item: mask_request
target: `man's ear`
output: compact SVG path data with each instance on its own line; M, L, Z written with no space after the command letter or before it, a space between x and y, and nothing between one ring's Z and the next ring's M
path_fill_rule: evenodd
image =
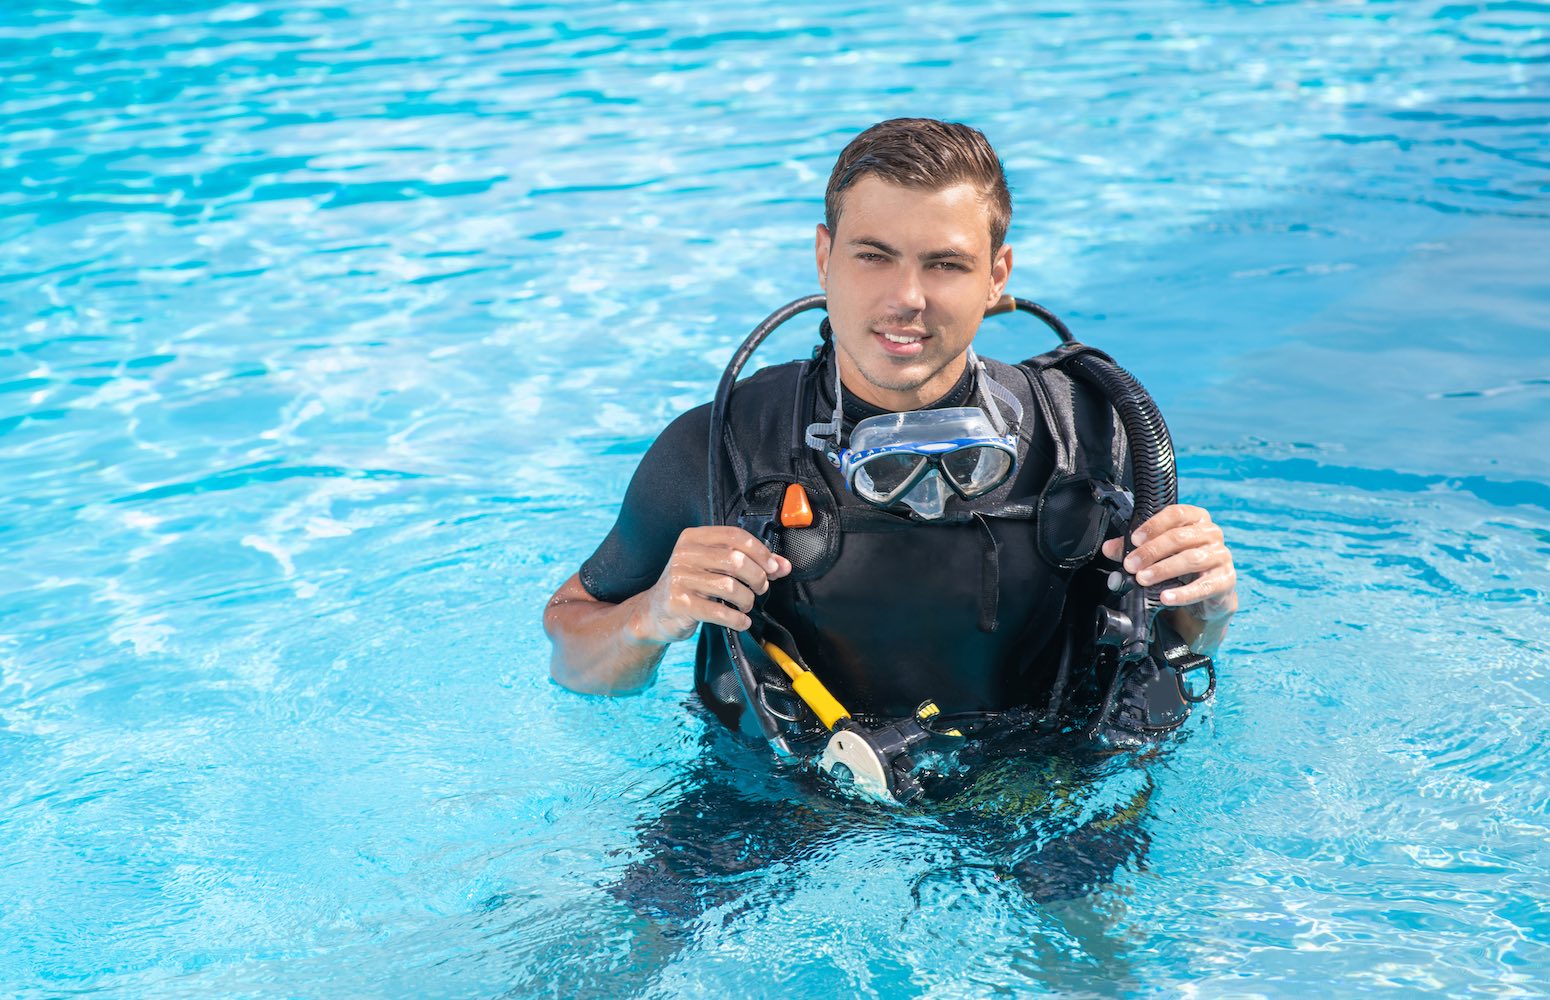
M991 279L986 306L987 309L1001 298L1009 281L1012 268L1013 258L1012 248L1004 243L993 256L991 270Z
M815 256L820 287L827 293L827 269L832 248L832 236L825 224L819 223L816 228L815 239Z

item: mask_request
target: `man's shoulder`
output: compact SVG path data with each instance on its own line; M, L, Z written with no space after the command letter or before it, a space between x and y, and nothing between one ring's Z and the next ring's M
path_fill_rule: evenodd
M728 420L736 426L751 424L757 427L768 427L768 421L776 416L790 413L797 405L801 378L805 370L805 361L791 361L765 367L737 382L734 386L727 408Z
M795 393L804 362L793 361L766 367L740 380L734 385L727 411L729 419L741 423L749 419L760 423L776 412L788 412L796 401ZM658 441L676 447L693 442L703 451L709 433L713 401L707 401L681 413L671 421L659 436Z
M777 389L789 388L794 389L808 363L799 359L767 366L739 380L734 387L734 399L740 395L765 394Z
M671 452L680 456L686 451L703 453L708 439L711 403L703 403L681 413L670 421L659 434L652 447L653 452Z
M984 364L991 373L993 377L1004 376L1009 373L1012 369L1020 367L1021 359L1017 362L1009 362L996 358L980 355L975 356Z

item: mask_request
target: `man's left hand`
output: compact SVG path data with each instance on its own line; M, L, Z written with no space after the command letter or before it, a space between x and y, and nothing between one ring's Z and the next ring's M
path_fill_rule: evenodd
M1159 595L1163 604L1177 609L1197 621L1202 630L1218 640L1228 620L1237 610L1236 575L1232 556L1224 541L1223 532L1204 508L1178 503L1165 508L1138 527L1132 535L1137 547L1125 558L1124 567L1143 587L1171 580L1178 581ZM1111 559L1118 560L1123 552L1123 537L1105 541L1102 552Z

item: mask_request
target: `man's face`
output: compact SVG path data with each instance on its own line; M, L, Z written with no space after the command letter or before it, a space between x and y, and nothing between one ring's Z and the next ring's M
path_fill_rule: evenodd
M816 251L820 283L824 289L842 380L849 391L878 406L894 410L913 409L928 404L951 389L963 372L966 352L988 307L1000 298L1011 270L1011 249L1006 246L991 254L989 212L976 187L964 183L933 192L907 188L868 174L845 191L836 234L817 226Z

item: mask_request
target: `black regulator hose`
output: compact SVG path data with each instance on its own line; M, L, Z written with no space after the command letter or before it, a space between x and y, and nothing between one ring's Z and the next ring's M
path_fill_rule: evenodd
M1032 314L1043 322L1055 332L1062 342L1067 344L1076 342L1074 336L1066 325L1048 309L1031 300L1016 298L1010 295L1004 295L984 314L988 317L1014 311L1023 311Z
M800 313L825 306L826 296L815 294L791 302L772 313L751 332L737 350L722 375L711 409L709 434L706 525L719 525L725 512L720 465L726 445L725 428L727 411L733 387L741 371L758 346L779 326ZM760 685L752 664L748 659L734 630L722 625L722 631L745 704L756 718L765 739L784 748L780 723L766 711L758 697Z
M1134 509L1127 530L1127 547L1131 532L1166 507L1177 503L1177 476L1175 455L1170 433L1158 408L1149 394L1132 375L1108 359L1094 353L1073 355L1066 368L1101 390L1116 410L1125 429L1134 480Z
M725 444L725 424L727 410L733 386L746 363L762 342L781 325L800 313L826 306L826 295L814 294L795 300L776 310L751 331L737 350L722 375L712 405L710 419L708 494L707 520L710 525L719 524L724 509L719 464Z

